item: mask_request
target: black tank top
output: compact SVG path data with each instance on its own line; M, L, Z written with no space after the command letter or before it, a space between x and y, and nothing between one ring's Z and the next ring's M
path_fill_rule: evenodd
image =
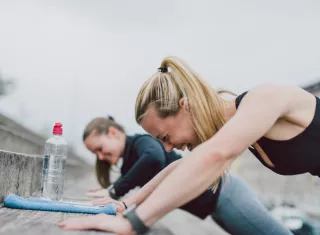
M310 124L303 132L288 140L272 140L265 137L260 138L257 142L269 158L275 167L270 167L265 163L256 149L250 147L249 149L258 159L265 166L275 172L282 175L292 175L306 173L308 172L314 175L320 176L320 100L316 96L316 109L314 117ZM237 97L235 101L237 109L242 99L247 93L247 91Z

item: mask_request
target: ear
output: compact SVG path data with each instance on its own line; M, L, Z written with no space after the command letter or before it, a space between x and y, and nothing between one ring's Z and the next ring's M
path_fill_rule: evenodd
M88 138L90 136L96 136L100 135L96 129L95 129L89 134Z
M189 103L187 98L185 96L183 99L182 97L179 101L179 105L181 109L182 108L188 112L189 112Z
M108 130L108 134L111 134L109 135L114 136L118 135L119 131L118 129L112 126L110 126Z

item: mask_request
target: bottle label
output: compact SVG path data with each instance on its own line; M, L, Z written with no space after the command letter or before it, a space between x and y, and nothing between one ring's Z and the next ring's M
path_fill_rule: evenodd
M67 149L67 145L56 143L52 143L48 142L45 146L45 153L43 165L41 191L41 196L48 199L55 200L61 200L63 193L64 181L64 177L66 169Z
M47 177L47 182L52 183L58 184L62 182L64 177L64 173L66 169L66 158L61 156L53 156L55 157L49 156L49 165L47 174L48 178Z

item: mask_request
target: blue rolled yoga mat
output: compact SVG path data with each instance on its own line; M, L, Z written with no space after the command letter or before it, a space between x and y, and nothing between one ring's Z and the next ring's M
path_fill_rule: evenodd
M4 199L4 204L6 207L18 209L34 210L47 211L60 212L75 213L79 213L96 214L103 213L111 215L116 215L116 208L114 204L110 204L103 206L86 205L79 203L60 202L48 200L37 198L25 198L18 196L14 194L10 194Z

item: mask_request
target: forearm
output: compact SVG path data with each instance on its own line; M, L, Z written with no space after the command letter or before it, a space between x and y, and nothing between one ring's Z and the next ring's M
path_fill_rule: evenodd
M169 165L160 172L154 177L138 191L138 192L124 200L127 206L133 205L134 204L138 205L146 199L154 190L160 183L162 181L173 171L181 160L177 160Z
M200 151L195 153L191 156L183 159L179 166L171 172L153 192L137 209L137 213L144 223L149 226L170 211L184 204L198 196L202 193L221 176L233 159L229 158L225 158L218 156L213 156L205 155Z

